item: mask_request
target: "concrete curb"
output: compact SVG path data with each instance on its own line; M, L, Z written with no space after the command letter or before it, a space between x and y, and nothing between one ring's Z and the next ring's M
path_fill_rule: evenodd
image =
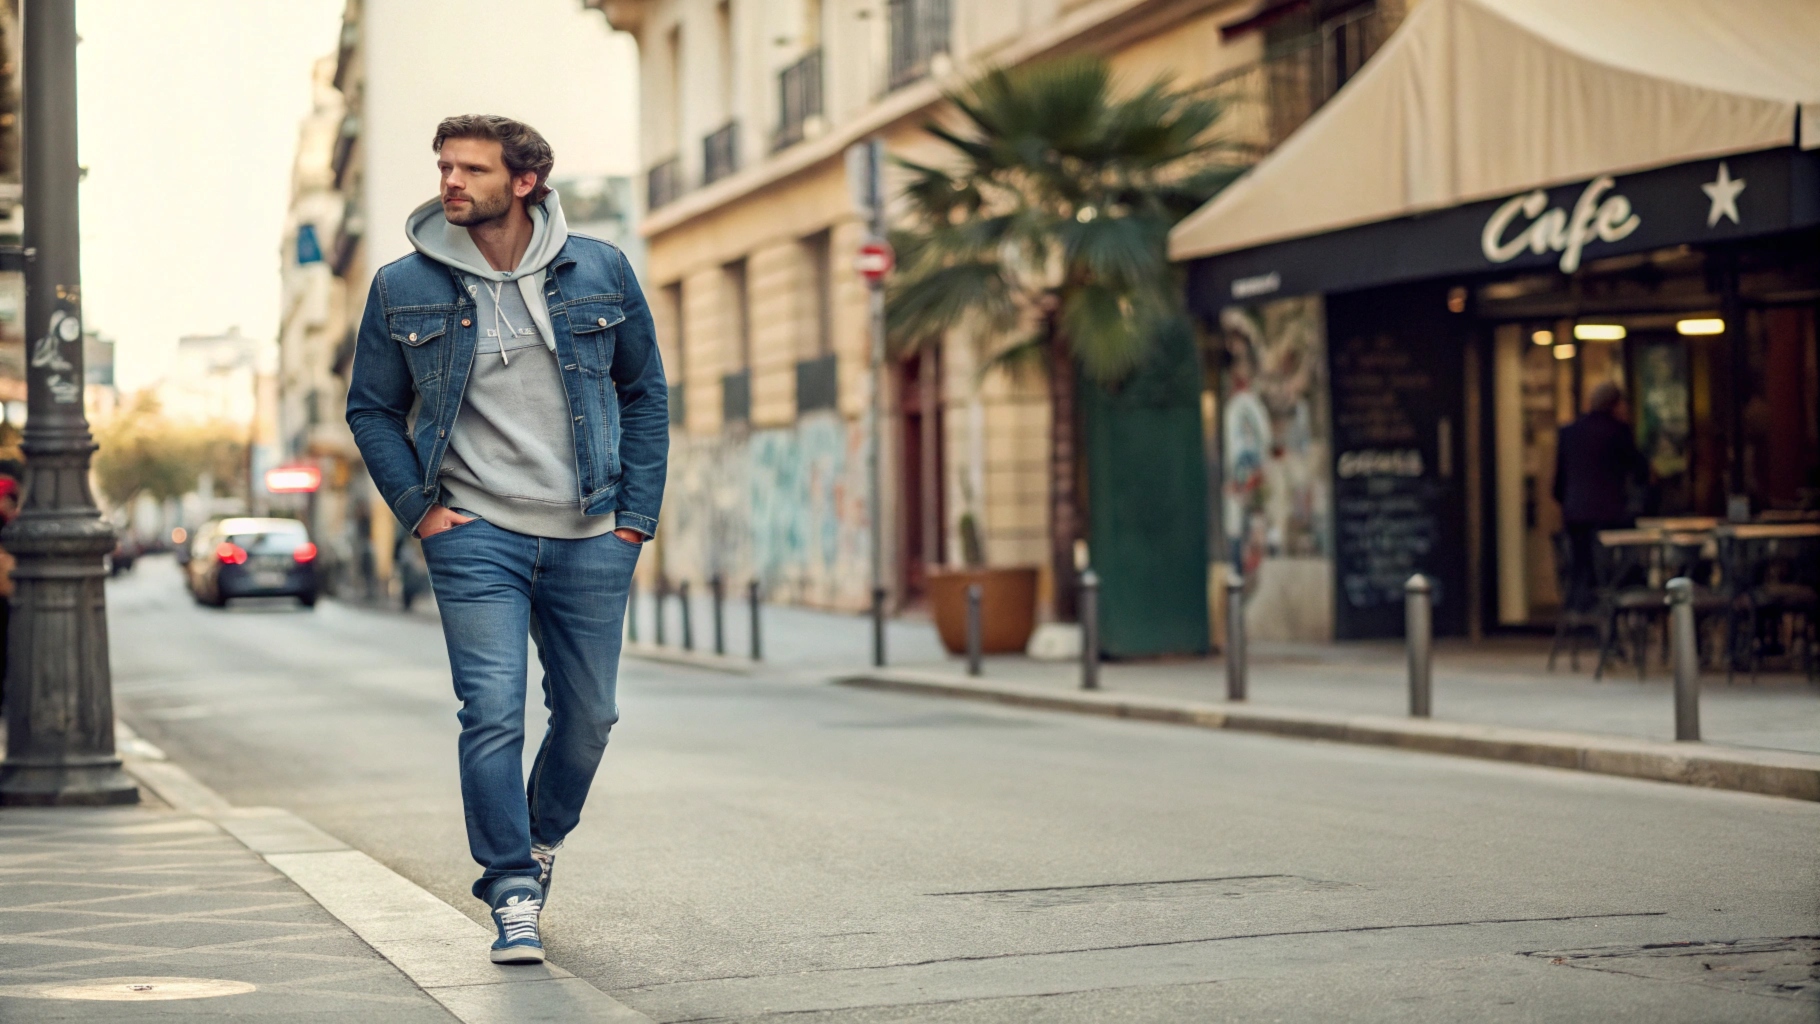
M117 724L126 770L173 808L213 822L278 870L464 1024L515 1024L526 1021L599 1021L650 1024L652 1020L553 964L507 967L490 963L483 952L494 938L491 932L420 886L285 809L268 807L236 808L140 738L122 722Z
M763 665L748 659L639 642L625 642L622 647L622 655L652 661L739 675L752 675Z
M1057 690L910 670L874 670L832 679L835 684L1183 725L1377 746L1536 765L1820 802L1820 755L1687 743L1670 743L1625 737L1367 715L1333 715L1279 708L1188 702L1139 695Z

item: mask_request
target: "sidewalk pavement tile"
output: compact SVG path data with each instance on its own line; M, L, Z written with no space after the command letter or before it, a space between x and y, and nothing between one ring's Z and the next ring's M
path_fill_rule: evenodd
M6 808L0 816L0 1020L65 1021L138 1021L153 1017L188 1020L313 1021L333 1017L394 1022L453 1022L450 1013L259 856L206 819L158 806L105 809ZM178 979L233 984L208 986L238 993L168 1002ZM104 998L44 998L49 990L79 988L105 982Z

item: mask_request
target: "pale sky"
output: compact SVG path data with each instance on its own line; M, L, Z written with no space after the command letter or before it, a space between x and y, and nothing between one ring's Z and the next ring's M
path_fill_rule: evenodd
M279 313L279 253L299 123L310 107L310 65L336 48L343 0L79 0L80 160L89 170L81 192L84 313L89 326L116 340L116 378L123 392L154 385L173 361L179 335L219 333L236 324L251 338L275 339ZM488 39L477 62L461 60L458 51L416 64L424 91L463 104L491 96L544 131L558 151L558 173L632 173L635 169L635 50L627 37L613 35L598 12L582 10L571 0L366 0L369 22L404 27L411 38L442 37L431 49L450 46L447 33L411 29L460 22L466 40ZM418 130L423 169L422 198L435 194L436 181L428 130ZM488 36L485 23L495 15L512 31Z

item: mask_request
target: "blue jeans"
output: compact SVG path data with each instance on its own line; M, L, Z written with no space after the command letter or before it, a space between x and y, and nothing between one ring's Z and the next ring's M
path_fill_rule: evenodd
M627 596L640 547L611 534L580 540L538 538L508 531L479 518L423 540L422 545L441 615L460 712L459 765L467 831L473 858L484 868L472 891L479 898L500 877L538 875L530 844L557 844L574 828L618 714L615 690ZM535 641L543 672L543 690L550 721L527 783L523 763L528 636Z

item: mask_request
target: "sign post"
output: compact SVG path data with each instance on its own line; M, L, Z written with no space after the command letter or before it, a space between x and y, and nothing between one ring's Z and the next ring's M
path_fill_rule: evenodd
M885 664L885 610L887 591L885 587L881 463L885 350L885 311L883 283L894 263L891 248L884 238L887 226L882 178L884 154L883 140L875 137L850 147L847 153L848 183L856 205L869 222L869 237L857 254L855 266L869 287L871 341L869 375L871 391L867 412L868 454L867 458L871 554L871 608L873 620L873 665L881 667Z
M79 273L75 0L28 0L24 7L24 155L28 414L22 444L27 463L23 509L0 538L17 560L6 682L7 750L0 768L0 804L95 805L134 803L140 797L116 753L106 621L103 557L115 546L115 534L96 506L89 486L89 464L94 445L84 413L83 329Z

